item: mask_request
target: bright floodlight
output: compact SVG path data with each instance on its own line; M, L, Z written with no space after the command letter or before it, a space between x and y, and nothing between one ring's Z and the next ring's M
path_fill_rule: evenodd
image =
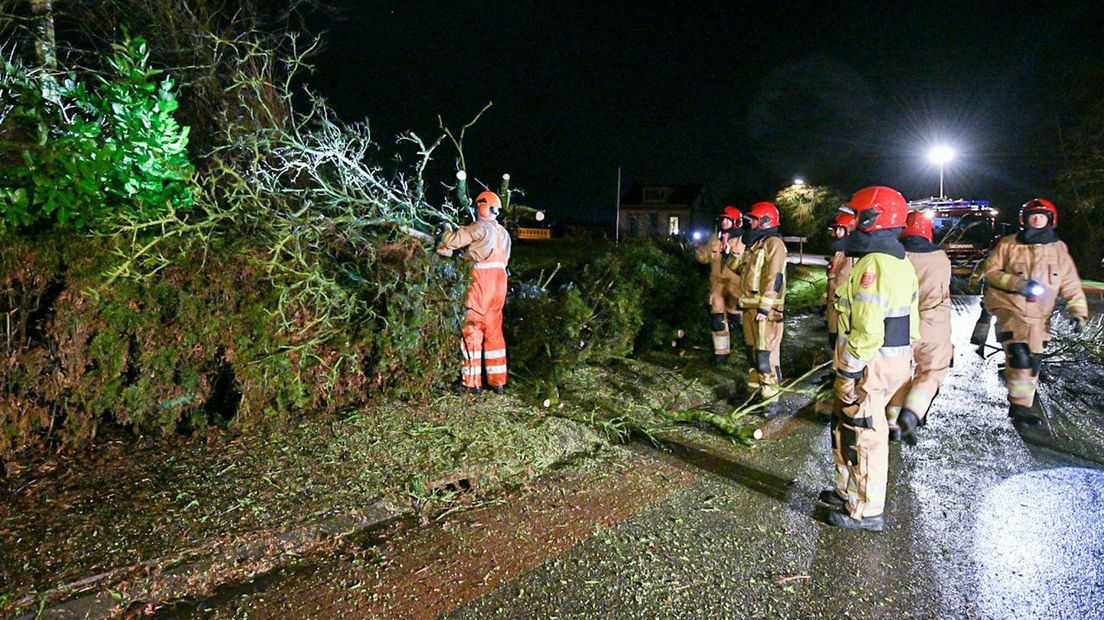
M928 157L931 162L937 165L942 166L953 160L955 153L953 149L947 146L941 145L932 148L929 152Z
M805 181L801 178L795 178L794 181L794 185L798 185L798 186L806 184L805 183Z
M692 233L692 237L694 241L700 240L702 236L701 232L696 231Z
M538 211L535 215L535 219L539 222L544 220L545 218L545 213L542 211Z

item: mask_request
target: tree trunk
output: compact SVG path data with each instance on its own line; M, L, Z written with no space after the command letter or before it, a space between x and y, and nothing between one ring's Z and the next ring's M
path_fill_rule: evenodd
M35 21L36 50L40 66L50 69L56 68L57 63L53 11L52 0L31 0L30 2Z

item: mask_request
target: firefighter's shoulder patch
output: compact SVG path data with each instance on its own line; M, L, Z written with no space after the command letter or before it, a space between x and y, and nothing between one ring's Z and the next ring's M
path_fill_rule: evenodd
M875 283L877 278L877 274L872 272L864 272L861 278L860 282L861 288L869 288Z

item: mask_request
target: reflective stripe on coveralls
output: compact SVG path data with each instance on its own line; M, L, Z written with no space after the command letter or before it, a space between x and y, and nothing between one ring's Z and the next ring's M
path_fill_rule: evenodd
M909 378L911 367L911 342L919 337L917 295L918 282L914 268L907 260L880 253L870 253L857 260L850 277L837 289L837 305L840 335L835 352L836 371L853 375L860 374L855 387L856 402L848 404L838 392L833 448L837 472L835 477L837 495L846 498L848 513L855 519L880 515L883 511L888 477L888 424L886 408L891 398ZM840 466L847 469L846 481L841 485Z

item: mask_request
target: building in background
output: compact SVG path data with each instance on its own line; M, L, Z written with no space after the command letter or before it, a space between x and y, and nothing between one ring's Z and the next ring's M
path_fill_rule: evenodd
M619 237L622 241L636 239L685 235L690 232L693 218L701 211L703 199L703 190L701 186L662 185L637 184L629 187L621 196L619 220Z

